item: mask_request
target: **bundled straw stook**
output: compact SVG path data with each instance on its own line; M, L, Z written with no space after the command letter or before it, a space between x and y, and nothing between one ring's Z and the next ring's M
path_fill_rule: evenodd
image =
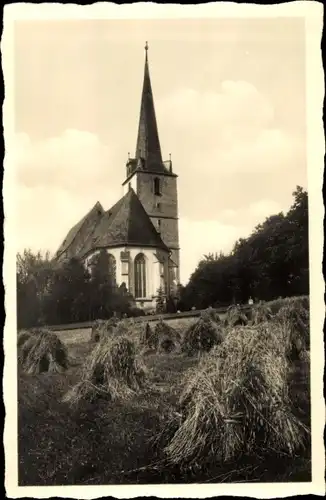
M244 326L248 324L248 319L239 306L238 306L233 305L228 308L226 312L225 325L232 328L236 326Z
M154 334L158 339L158 351L169 353L174 351L179 350L181 342L181 337L180 333L161 319L158 322L155 327Z
M18 351L18 360L24 372L28 374L36 374L46 372L62 372L68 368L68 354L65 346L55 334L48 330L44 329L39 329L33 331L29 338L22 343Z
M125 335L132 332L134 330L135 324L133 318L129 318L127 319L123 319L121 320L117 323L113 325L112 331L113 331L115 335Z
M288 365L283 348L278 341L278 336L274 325L263 324L256 327L242 327L231 330L222 344L214 348L208 356L202 360L197 369L186 373L181 396L179 412L183 417L177 417L170 424L172 430L177 429L165 450L169 462L181 466L200 464L213 460L232 461L244 455L259 456L270 454L271 450L292 456L297 450L303 447L309 431L293 413L288 393Z
M253 325L257 325L266 321L267 321L271 320L273 316L272 311L268 304L264 302L259 302L261 303L254 304L251 309L251 321Z
M309 309L306 309L301 301L290 301L281 308L275 317L277 322L281 324L285 333L284 341L286 344L288 358L292 360L299 359L301 351L310 350L310 330Z
M118 319L113 317L108 320L95 320L92 326L91 339L94 342L98 342L104 337L106 337L112 333L117 325L118 325Z
M136 345L141 344L141 340L144 334L146 328L146 324L142 321L137 321L133 318L127 318L129 319L124 319L118 322L118 323L112 330L114 337L121 336L126 336L131 339Z
M17 341L17 345L18 349L22 347L25 342L32 336L32 332L31 332L27 330L22 330L18 332Z
M149 323L148 324L147 322L145 327L141 333L140 338L140 344L145 347L151 350L157 350L159 342L159 338L158 333L156 329L152 329Z
M310 351L304 349L300 351L299 356L299 360L308 364L310 364Z
M72 405L78 404L82 400L92 401L98 397L102 397L111 400L126 400L136 395L146 382L146 370L141 360L137 357L134 343L128 338L120 336L116 338L103 338L89 355L82 369L81 377L81 381L74 386L65 396L63 401L68 402Z
M182 346L182 351L189 356L195 355L204 352L208 352L215 346L220 344L224 338L224 334L222 328L210 319L209 316L204 316L199 318L196 322L189 327L185 333Z
M215 323L220 324L221 322L221 320L217 312L214 308L210 307L207 308L207 309L201 312L200 317L205 320L208 319L214 322Z

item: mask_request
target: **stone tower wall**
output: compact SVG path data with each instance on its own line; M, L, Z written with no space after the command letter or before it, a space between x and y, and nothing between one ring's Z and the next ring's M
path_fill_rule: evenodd
M172 252L172 259L178 265L177 278L179 282L179 268L180 264L179 253L179 239L178 216L177 176L171 175L155 174L144 172L136 172L137 178L136 191L139 198L157 230L159 231L164 242ZM155 177L160 180L160 195L155 195L154 182Z

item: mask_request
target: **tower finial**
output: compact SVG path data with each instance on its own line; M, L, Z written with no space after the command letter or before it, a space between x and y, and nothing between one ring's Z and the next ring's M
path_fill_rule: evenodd
M147 53L148 49L148 43L146 40L145 45L145 50Z

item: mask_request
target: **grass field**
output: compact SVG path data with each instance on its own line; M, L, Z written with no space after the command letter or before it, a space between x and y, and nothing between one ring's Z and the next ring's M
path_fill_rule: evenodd
M20 486L49 485L91 485L110 484L214 482L263 482L311 481L310 453L268 459L257 456L222 463L217 461L196 469L162 465L164 459L162 442L158 442L157 438L168 425L167 419L172 410L177 410L177 404L180 393L180 383L185 372L199 363L198 357L188 357L181 354L169 354L149 353L144 356L144 362L148 371L149 389L138 394L137 398L126 402L99 400L94 403L84 402L75 408L62 401L63 395L80 380L80 369L87 356L95 348L90 339L91 329L81 329L57 333L67 346L70 362L68 370L63 373L45 373L37 375L27 375L20 370L18 374L19 482ZM300 419L310 426L310 411L307 396L309 392L309 363L302 361L293 362L290 387L291 399L297 403ZM183 330L196 320L192 318L182 318L169 322L179 330Z
M71 330L54 331L58 337L68 345L74 345L80 343L88 342L91 337L91 328L80 328ZM188 317L190 318L182 318L170 319L165 322L178 330L184 330L196 321L196 318ZM150 323L154 328L157 322L154 321Z

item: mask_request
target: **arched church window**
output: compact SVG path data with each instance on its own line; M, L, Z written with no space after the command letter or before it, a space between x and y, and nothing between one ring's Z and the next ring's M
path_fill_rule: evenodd
M160 179L156 177L155 179L154 177L154 194L159 196L160 194L161 196L161 186Z
M135 293L135 298L142 298L146 297L146 263L145 256L142 254L138 254L135 259L134 263Z
M115 257L111 254L108 254L108 273L112 281L112 283L116 283L116 261Z

